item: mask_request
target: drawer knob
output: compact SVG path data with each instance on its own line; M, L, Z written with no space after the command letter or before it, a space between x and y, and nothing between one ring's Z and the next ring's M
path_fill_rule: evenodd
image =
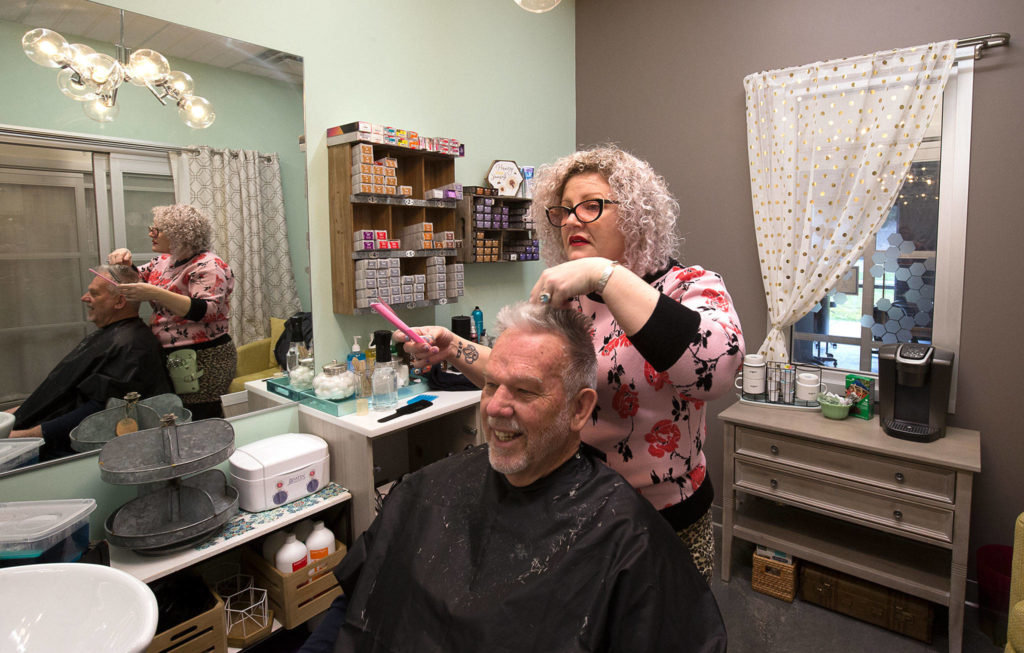
M895 476L895 480L900 483L902 483L905 481L905 477L903 473L899 472L896 472Z
M771 479L770 481L770 485L772 489L777 489L778 485L778 481L775 479Z
M899 510L895 510L893 513L894 519L898 521L902 520L903 516L902 512Z
M778 455L779 451L778 447L775 445L771 445L770 448L770 452L774 455Z

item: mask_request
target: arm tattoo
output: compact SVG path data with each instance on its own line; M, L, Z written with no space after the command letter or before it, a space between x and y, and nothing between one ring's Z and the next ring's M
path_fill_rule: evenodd
M465 344L460 341L456 354L456 358L462 358L469 364L474 364L479 358L479 353L475 347L471 344Z

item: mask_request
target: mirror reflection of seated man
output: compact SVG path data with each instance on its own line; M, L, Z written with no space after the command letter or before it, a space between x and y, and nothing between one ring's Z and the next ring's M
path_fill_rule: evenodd
M69 432L89 415L105 408L106 401L112 397L120 398L132 391L138 392L143 398L172 391L165 365L162 347L150 329L139 317L139 304L118 293L115 284L95 275L80 300L87 305L87 318L99 328L89 334L57 364L45 379L21 405L8 411L15 414L16 420L10 437L42 437L45 441L40 451L40 460L47 460L75 453L70 447ZM129 265L107 265L97 268L101 274L121 283L136 283L139 274Z
M480 416L487 444L453 455L409 475L391 489L378 516L335 570L344 591L299 653L349 652L606 651L725 651L726 633L715 599L687 549L663 517L618 474L599 459L599 452L581 443L580 432L596 405L596 358L589 334L590 320L578 312L524 303L502 309L497 316L499 335L490 356L481 397Z

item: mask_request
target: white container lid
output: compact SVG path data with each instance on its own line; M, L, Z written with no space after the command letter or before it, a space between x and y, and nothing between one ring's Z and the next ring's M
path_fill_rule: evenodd
M297 468L318 462L328 456L327 443L321 438L315 435L298 433L289 433L263 439L237 448L229 459L232 476L244 480L258 480L293 471Z
M17 502L0 503L0 558L9 553L31 551L44 551L73 533L78 528L87 522L88 516L96 509L96 501L90 498L78 499Z
M38 454L38 451L44 442L44 438L16 438L14 439L0 439L0 471L5 471L16 468L20 464L26 459Z

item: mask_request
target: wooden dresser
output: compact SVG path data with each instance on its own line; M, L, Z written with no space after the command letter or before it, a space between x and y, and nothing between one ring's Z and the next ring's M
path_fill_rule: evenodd
M949 427L944 438L924 444L892 438L883 432L876 417L869 421L853 418L840 421L826 419L819 413L736 403L718 415L724 423L724 472L722 580L729 581L733 537L789 552L793 555L949 607L949 651L961 652L973 474L980 471L980 432Z

